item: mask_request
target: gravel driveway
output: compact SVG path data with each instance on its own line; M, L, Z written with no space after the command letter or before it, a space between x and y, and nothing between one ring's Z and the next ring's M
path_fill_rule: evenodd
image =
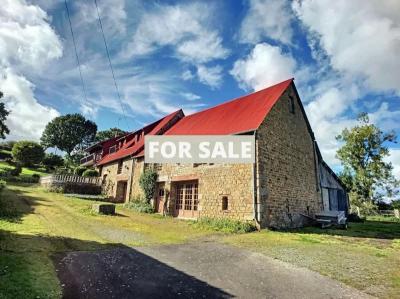
M257 253L212 241L198 241L187 244L135 248L123 247L109 250L90 252L72 252L54 257L57 272L63 287L64 298L220 298L238 297L243 298L372 298L367 295L315 272L273 259Z

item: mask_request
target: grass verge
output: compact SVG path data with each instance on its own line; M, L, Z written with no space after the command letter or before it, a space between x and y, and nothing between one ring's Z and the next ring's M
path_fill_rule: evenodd
M400 224L392 222L380 222L368 220L364 223L351 223L348 230L333 229L325 230L317 228L307 228L288 232L272 231L266 230L243 235L234 235L224 238L225 242L259 252L274 258L313 270L345 283L372 295L383 298L400 298Z

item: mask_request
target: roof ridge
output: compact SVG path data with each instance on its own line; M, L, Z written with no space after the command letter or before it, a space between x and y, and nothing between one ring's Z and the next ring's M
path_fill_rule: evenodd
M184 118L189 117L209 110L212 109L228 104L232 102L237 101L243 98L264 92L267 90L277 86L281 84L283 84L289 81L294 81L294 80L293 76L292 78L285 80L271 86L269 86L260 90L250 93L244 95L218 104L214 106L210 107L200 111L198 111L189 115L185 115Z

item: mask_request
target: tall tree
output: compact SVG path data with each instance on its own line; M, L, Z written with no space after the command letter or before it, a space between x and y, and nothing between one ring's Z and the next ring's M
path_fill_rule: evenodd
M391 196L398 185L398 181L394 177L392 172L393 168L392 164L384 161L389 155L387 144L396 142L396 136L393 132L387 133L382 132L376 125L370 123L367 113L361 113L358 118L359 124L350 129L344 129L341 134L336 137L338 141L344 142L344 144L337 152L337 157L342 163L344 168L341 176L342 180L357 198L359 200L365 202L373 202L377 201L385 194Z
M0 137L1 139L5 139L6 135L10 133L9 129L5 123L6 119L10 112L6 109L5 104L6 103L0 102ZM0 90L0 101L3 96L3 94Z
M110 129L97 132L96 137L96 142L98 142L106 140L117 136L122 136L120 135L126 134L126 132L121 130L121 129L114 127L116 128L110 128Z
M47 148L54 147L66 152L69 158L73 152L81 150L91 144L95 139L97 128L96 124L79 114L68 114L66 115L57 117L47 124L41 138L42 145Z

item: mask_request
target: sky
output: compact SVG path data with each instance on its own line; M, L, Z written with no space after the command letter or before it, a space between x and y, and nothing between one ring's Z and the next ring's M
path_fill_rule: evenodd
M341 168L335 154L340 145L334 137L344 128L354 126L359 112L368 112L371 120L385 131L400 133L400 2L396 0L346 0L290 1L278 0L196 1L97 0L100 14L120 95L119 101L110 69L95 7L94 0L71 0L67 1L85 88L86 98L80 79L71 32L64 0L3 0L0 9L0 89L5 95L4 100L11 111L7 123L11 131L8 140L25 139L38 140L46 124L54 117L69 113L81 113L98 124L99 130L115 127L130 131L138 128L180 108L188 114L261 89L293 77L324 158L335 169ZM389 144L391 156L387 160L393 163L395 175L400 179L400 146Z

